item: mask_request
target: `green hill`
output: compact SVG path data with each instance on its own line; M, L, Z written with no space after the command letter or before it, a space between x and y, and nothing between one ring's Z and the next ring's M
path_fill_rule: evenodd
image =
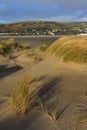
M21 22L17 23L5 24L0 24L0 33L8 33L10 34L11 32L11 35L14 35L14 33L18 33L20 35L25 35L23 34L30 35L52 35L50 34L59 35L67 35L65 34L69 35L76 34L83 32L81 33L86 33L87 29L87 23L85 22L75 22L75 23L73 22L69 23L71 22L64 23L66 22L55 22L39 21L31 21L29 22Z

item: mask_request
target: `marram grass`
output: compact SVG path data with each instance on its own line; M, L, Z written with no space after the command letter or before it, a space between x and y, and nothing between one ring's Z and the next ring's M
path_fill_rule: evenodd
M32 87L33 79L34 78L28 77L25 76L22 80L21 78L21 81L17 83L17 87L13 90L11 97L11 104L12 108L16 115L24 116L26 114L27 110L31 109L32 105L35 101L36 99L35 91Z
M46 51L45 53L45 57L49 57L51 55L55 55L57 57L62 58L64 62L69 62L69 61L77 63L87 63L87 37L78 37L72 36L74 37L69 37L65 36L67 37L63 37L58 40L51 45Z
M39 99L39 103L43 112L52 120L56 121L57 119L57 112L55 107L53 105L53 107L48 105L48 104L42 101L40 100L42 99Z

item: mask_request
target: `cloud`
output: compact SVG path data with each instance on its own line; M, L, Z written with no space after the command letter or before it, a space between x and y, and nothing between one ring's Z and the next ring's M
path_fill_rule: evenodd
M0 19L0 23L4 23L3 24L8 22Z
M78 21L84 19L86 20L87 14L87 0L49 0L51 1L47 0L0 0L0 16L3 16L7 22L12 22L19 20L17 21L30 20L41 20L64 21Z

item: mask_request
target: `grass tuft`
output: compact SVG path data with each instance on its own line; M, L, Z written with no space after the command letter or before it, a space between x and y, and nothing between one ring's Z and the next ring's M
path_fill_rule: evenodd
M14 50L23 50L30 49L30 45L27 43L23 43L19 44L14 41L14 39L7 39L9 40L1 41L0 44L0 55L6 56L10 54L12 54L10 53Z
M31 48L29 44L27 43L21 43L20 46L20 48L25 50L26 49L30 49Z
M71 36L69 37L65 36L67 37L63 37L58 40L51 45L46 51L44 56L47 57L49 57L51 55L55 55L57 57L62 58L64 62L67 62L72 61L76 63L87 63L87 37L71 37Z
M43 112L48 116L49 116L50 119L56 121L57 119L57 114L56 109L51 106L50 106L46 103L42 101L40 100L42 99L39 99L39 103Z
M33 103L35 102L36 98L34 89L30 86L32 86L33 78L27 77L26 77L22 79L17 85L16 89L13 90L11 97L11 101L12 109L14 110L15 114L22 116L24 116L26 114L27 110L30 110L32 106Z
M12 50L10 49L14 48L14 40L12 39L11 39L4 41L0 42L0 54L3 55L7 54Z
M37 45L37 49L40 51L46 51L47 47L47 45L46 44L42 44L38 46Z

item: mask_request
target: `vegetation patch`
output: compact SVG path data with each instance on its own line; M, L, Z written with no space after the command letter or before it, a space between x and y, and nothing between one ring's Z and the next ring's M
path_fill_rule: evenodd
M30 49L31 48L29 44L27 43L21 43L20 46L20 48L25 50L26 49Z
M38 46L37 45L37 49L40 51L45 51L47 49L47 45L46 44L42 44Z
M10 39L6 41L1 41L0 44L0 54L3 55L4 55L10 52L11 50L11 49L15 48L14 40L12 39Z
M41 61L42 59L42 55L37 52L38 51L32 50L28 52L27 55L28 56L35 60Z
M34 81L35 80L31 77L26 77L26 76L22 79L21 80L17 85L16 89L13 90L11 97L11 102L12 108L15 113L16 114L22 116L24 116L26 114L27 110L30 110L33 104L36 100L35 90L33 89L32 84Z
M50 106L50 105L44 102L40 99L39 98L39 103L41 107L41 110L48 116L49 116L50 119L56 121L57 119L57 112L55 107L54 106Z
M77 37L71 36L73 37L63 37L58 40L49 47L46 51L44 56L47 57L49 57L51 55L56 55L54 56L58 57L62 58L64 62L67 62L72 61L78 63L87 63L87 37Z
M0 44L0 55L7 56L12 54L10 53L14 50L23 50L30 49L31 48L29 44L27 43L23 43L19 44L14 41L14 39L7 39L9 40L1 41Z

